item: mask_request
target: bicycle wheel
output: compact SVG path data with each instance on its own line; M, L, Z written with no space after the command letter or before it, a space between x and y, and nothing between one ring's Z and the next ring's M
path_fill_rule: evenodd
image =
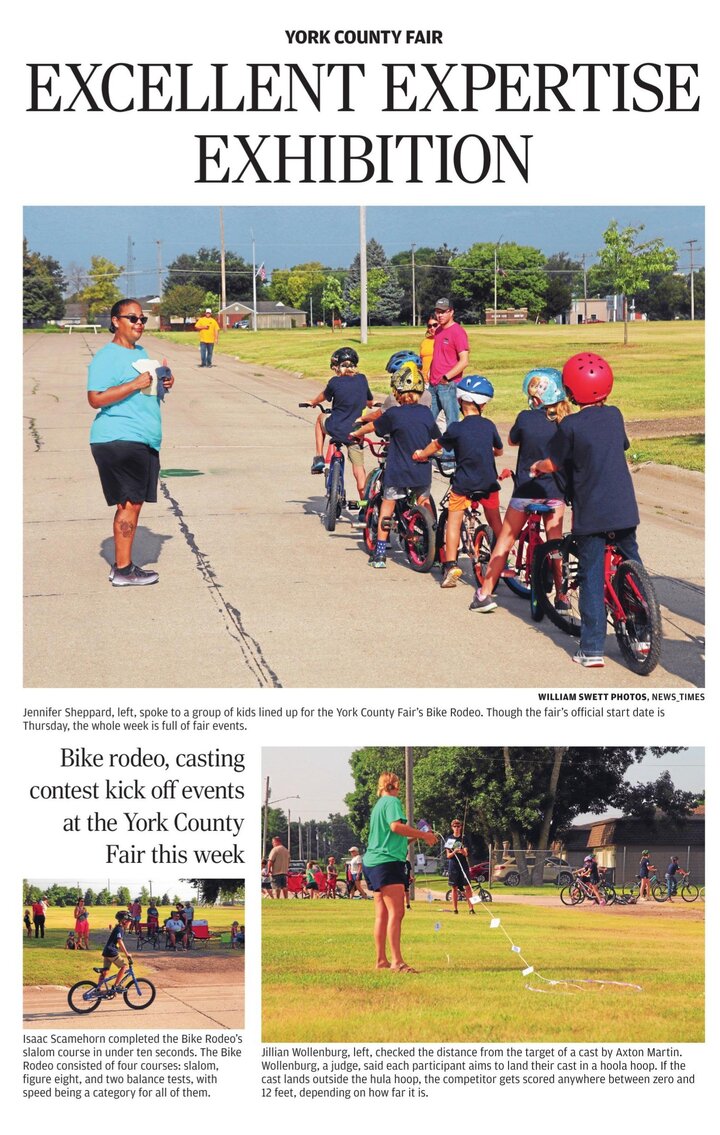
M482 586L492 553L494 542L494 535L489 525L478 525L473 537L473 550L472 563L475 580L478 586Z
M613 905L617 898L617 894L613 886L609 884L604 884L599 887L600 894L603 896L607 905Z
M661 903L667 901L668 898L667 885L657 882L652 885L651 890L652 898Z
M493 899L491 892L487 890L482 887L478 887L477 893L481 899L482 903L492 903Z
M660 658L662 642L662 622L654 587L644 566L637 561L625 560L618 566L614 579L614 586L625 618L612 617L616 637L625 662L634 673L642 675L651 673L657 665Z
M340 460L336 460L332 463L328 478L327 497L324 518L325 526L328 532L333 532L335 528L340 509L342 496L342 468Z
M560 889L560 899L563 904L572 906L580 904L584 899L584 892L575 884L567 886Z
M697 900L700 894L700 889L695 883L690 883L682 886L680 890L680 895L683 900L687 902L693 902Z
M405 514L405 521L406 529L404 538L407 558L412 570L419 572L429 572L433 566L435 555L435 523L431 512L428 508L418 505L412 505Z
M623 886L623 893L629 901L636 902L639 896L640 890L640 885L637 881L633 883Z
M368 498L368 503L365 516L365 525L363 533L363 538L366 549L372 556L376 547L378 535L379 514L381 502L381 498L380 494L376 494L372 498Z
M125 1002L128 1007L134 1010L141 1010L150 1006L153 1002L156 996L156 987L149 980L141 978L133 978L123 991L123 997Z
M531 591L531 565L527 561L528 545L528 529L526 524L519 534L508 555L507 562L507 568L515 573L511 576L502 576L503 582L513 593L523 598L529 598Z
M574 541L569 536L559 540L548 541L534 552L531 577L531 611L533 619L540 621L543 616L547 616L553 624L568 634L579 637L580 627L577 548ZM555 608L556 583L570 606L563 613Z
M98 992L97 984L89 980L84 980L73 985L68 992L67 999L69 1006L75 1013L84 1014L92 1012L99 1007L102 997Z

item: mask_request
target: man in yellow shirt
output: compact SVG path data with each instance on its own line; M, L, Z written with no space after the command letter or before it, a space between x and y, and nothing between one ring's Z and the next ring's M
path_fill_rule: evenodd
M197 320L195 328L199 333L201 360L200 367L211 367L214 347L217 343L219 335L219 325L213 317L211 308L207 308L203 317Z

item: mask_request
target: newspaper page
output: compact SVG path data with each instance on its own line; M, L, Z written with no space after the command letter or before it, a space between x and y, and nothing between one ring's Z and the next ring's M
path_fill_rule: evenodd
M447 1107L498 1125L520 1104L542 1135L558 1126L558 1096L585 1109L601 1098L623 1132L645 1119L667 1134L708 1105L718 1040L712 962L705 973L705 779L716 780L717 747L707 707L717 693L717 666L705 671L705 355L718 345L714 321L705 322L705 253L718 240L714 142L719 117L709 26L666 2L582 11L567 3L458 8L274 4L273 8L59 8L42 0L11 20L3 47L4 104L10 115L3 215L11 416L5 455L11 542L5 556L6 891L13 917L2 944L11 995L2 1046L10 1111L71 1131L80 1117L109 1124L112 1104L128 1102L136 1125L207 1122L223 1126L261 1119L310 1125L447 1122Z

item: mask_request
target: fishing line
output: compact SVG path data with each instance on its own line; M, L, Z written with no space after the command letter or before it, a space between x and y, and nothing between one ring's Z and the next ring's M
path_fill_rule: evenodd
M542 983L541 988L526 982L524 987L529 991L539 993L557 993L563 995L574 995L591 991L589 987L595 986L599 988L610 987L631 992L643 992L642 987L634 983L602 979L571 978L561 979L550 979L539 973L528 959L524 957L520 946L515 943L499 917L486 911L489 921L489 929L500 930L509 944L511 952L516 955L522 966L521 975L526 978L532 975L534 980ZM468 886L473 887L461 857L455 857ZM469 901L473 908L477 905L484 906L481 895L473 895ZM417 826L422 827L423 820ZM436 930L441 926L436 923ZM428 824L428 830L432 830Z

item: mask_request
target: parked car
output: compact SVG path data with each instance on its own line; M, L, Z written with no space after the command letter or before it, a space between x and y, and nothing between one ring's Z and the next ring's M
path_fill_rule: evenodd
M490 867L489 861L485 861L476 864L470 867L469 872L471 880L481 882L485 882L489 879Z
M544 861L543 876L543 883L551 883L560 887L570 885L573 880L573 874L570 865L562 858L555 856L547 856ZM493 871L493 882L503 882L506 886L519 886L521 879L521 874L515 859L507 859L496 865ZM526 861L529 870L532 870L535 864L535 857L528 855Z

